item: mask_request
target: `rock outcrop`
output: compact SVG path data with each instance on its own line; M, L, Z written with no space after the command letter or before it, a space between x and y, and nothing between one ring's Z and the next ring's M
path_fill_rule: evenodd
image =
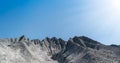
M84 36L76 36L73 38L71 38L67 41L62 40L64 39L53 37L54 38L50 38L46 37L45 39L41 40L37 39L31 40L23 35L22 37L18 38L4 39L0 39L0 63L120 63L120 46L118 45L107 45L101 44L101 43Z

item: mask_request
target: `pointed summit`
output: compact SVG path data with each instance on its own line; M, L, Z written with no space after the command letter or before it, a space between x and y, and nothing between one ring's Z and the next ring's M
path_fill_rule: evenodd
M20 37L19 40L20 41L22 41L27 42L28 40L28 38L24 35Z

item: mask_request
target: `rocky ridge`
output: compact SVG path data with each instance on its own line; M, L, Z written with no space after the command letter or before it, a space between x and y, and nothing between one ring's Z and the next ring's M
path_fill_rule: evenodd
M64 39L59 38L59 39L55 37L50 38L46 37L45 39L41 40L37 39L31 40L23 35L19 38L4 39L0 39L0 63L120 63L120 46L118 45L107 45L101 44L101 43L84 36L76 36L73 38L71 38L67 41L62 40Z

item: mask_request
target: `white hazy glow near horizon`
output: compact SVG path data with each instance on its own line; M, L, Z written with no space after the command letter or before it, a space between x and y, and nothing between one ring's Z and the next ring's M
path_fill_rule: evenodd
M118 10L120 10L120 0L111 0L111 3L114 8Z
M120 0L101 0L99 1L93 0L89 2L93 3L92 4L91 8L90 10L92 9L92 11L88 11L90 13L85 13L89 16L86 16L86 20L89 21L90 21L90 23L87 25L91 25L89 24L91 23L93 28L96 27L94 30L97 31L90 34L94 34L98 35L97 34L102 37L101 40L104 38L106 38L106 40L101 41L104 42L108 44L116 44L118 43L119 45L120 39L119 41L120 33ZM91 27L90 29L92 29Z
M113 42L110 43L114 43L114 42L114 40L120 41L118 40L120 36L120 0L109 0L106 2L110 2L107 4L105 4L109 6L109 7L105 9L109 12L105 12L108 13L104 15L108 15L105 19L106 21L104 25L108 27L107 29L106 27L106 31L107 31L111 33L110 37L111 35L111 39L109 40L113 41ZM109 30L110 28L111 30L112 31ZM117 43L119 43L118 41ZM106 6L106 7L107 7L108 6Z
M111 33L110 37L111 35L111 39L109 40L114 41L110 43L114 43L115 41L113 40L115 40L119 41L120 33L120 0L107 0L106 3L108 3L104 5L106 5L106 11L107 11L105 15L109 15L105 18L106 22L105 21L104 25L107 26L106 31L110 32ZM115 42L118 43L120 42ZM108 5L108 9L107 7ZM110 30L109 31L109 29L110 29Z

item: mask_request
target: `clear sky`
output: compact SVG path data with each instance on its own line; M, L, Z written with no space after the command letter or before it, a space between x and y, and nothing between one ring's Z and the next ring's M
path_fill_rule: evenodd
M69 37L78 36L82 36L82 35L86 36L103 43L106 44L120 44L120 1L118 0L0 0L0 38L5 38L18 37L22 35L25 35L31 38L32 39L37 38L42 39L46 37L46 36L51 37L55 36L59 38L59 37L65 39L66 41Z

